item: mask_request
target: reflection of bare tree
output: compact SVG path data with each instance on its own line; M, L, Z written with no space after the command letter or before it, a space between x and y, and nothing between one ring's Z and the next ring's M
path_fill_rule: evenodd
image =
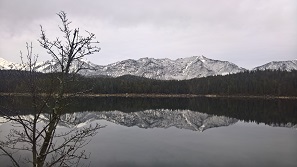
M88 68L88 65L81 60L86 56L92 54L101 50L95 45L99 42L94 41L95 37L93 33L87 32L85 37L80 35L79 29L69 29L70 22L67 18L65 12L61 12L57 14L63 23L59 28L63 34L63 38L57 38L52 41L48 39L43 28L41 26L41 38L38 40L40 44L53 58L52 64L56 64L51 68L53 73L49 75L47 81L48 87L40 87L39 74L35 71L37 64L37 56L32 53L32 45L27 44L27 62L23 62L24 67L26 67L26 75L24 84L28 84L28 91L32 100L32 106L34 113L28 117L11 110L12 113L2 112L4 118L10 122L14 127L7 136L7 140L0 143L0 150L11 159L14 166L22 166L21 163L26 163L35 167L50 166L67 166L78 165L81 159L86 159L89 155L82 149L89 141L90 137L95 135L98 129L103 128L98 124L80 128L73 126L70 130L62 132L56 132L57 125L60 123L63 112L67 106L69 94L64 93L71 84L75 84L75 74L81 70ZM32 156L29 158L22 157L22 161L14 155L18 152L30 152ZM43 121L45 113L47 116L47 122Z

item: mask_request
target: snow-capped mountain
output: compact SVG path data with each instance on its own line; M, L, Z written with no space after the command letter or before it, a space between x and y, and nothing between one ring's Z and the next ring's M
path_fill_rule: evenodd
M77 69L85 69L80 72L80 73L84 75L87 75L96 70L95 67L98 66L90 62L84 61L74 61L71 67L73 67L69 70L72 72L76 72ZM47 73L52 72L60 71L60 67L58 63L53 61L47 61L43 62L37 62L34 67L37 72ZM0 70L25 70L29 69L29 64L25 62L24 64L10 62L2 58L0 58Z
M296 60L286 61L273 61L258 67L256 67L252 70L277 70L288 71L297 70L297 58Z
M166 59L142 58L138 60L134 60L130 59L118 62L104 66L94 64L90 62L84 61L74 62L72 70L73 71L79 67L88 68L80 71L80 75L81 74L88 76L102 76L117 77L125 75L131 75L154 79L169 80L173 79L180 80L203 77L214 75L223 75L236 73L246 70L243 68L241 68L234 64L226 61L222 61L209 59L203 56L193 56L195 57L181 58L176 60ZM41 72L52 72L59 67L55 62L46 61L46 62L37 63L36 67L36 71ZM1 69L15 69L14 66L20 66L20 64L12 63L1 59L0 65Z
M119 77L125 75L130 75L137 76L154 79L167 80L182 80L217 75L221 75L232 74L240 72L247 70L227 61L223 61L210 59L203 56L192 56L194 57L181 58L173 60L167 58L163 59L146 58L142 58L137 60L130 59L121 61L107 65L97 65L87 61L77 61L73 62L71 71L76 71L76 69L80 68L84 69L79 72L79 73L86 76L98 76ZM297 60L293 60L291 61L278 61L271 62L261 66L255 68L252 70L263 70L268 69L275 70L279 69L288 71L297 70ZM37 63L35 67L36 71L45 73L49 72L53 72L60 69L57 62L47 61L43 62ZM13 63L0 58L0 70L3 69L9 70L14 69L26 69L27 67L23 65L17 63Z
M95 71L88 74L91 75L102 75L114 77L117 77L125 75L133 75L148 78L154 79L169 80L180 80L196 78L204 77L214 75L223 75L236 73L244 71L246 69L241 68L234 64L226 61L222 61L209 59L203 56L193 56L195 57L182 58L175 60L167 59L142 58L138 60L134 60L130 59L122 61L117 62L106 66L97 66Z
M0 58L0 70L5 70L20 69L22 67L21 64L11 62L6 60L2 58Z
M78 72L83 75L88 75L92 73L92 71L96 71L96 67L99 65L96 65L88 61L74 61L71 66L70 71L71 72L75 72L79 69L83 69ZM61 69L60 65L56 62L50 61L44 61L46 62L37 63L35 67L36 71L46 73L60 71Z

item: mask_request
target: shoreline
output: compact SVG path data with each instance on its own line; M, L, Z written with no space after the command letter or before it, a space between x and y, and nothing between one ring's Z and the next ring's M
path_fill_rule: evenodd
M194 98L198 97L215 98L235 98L254 99L292 99L296 100L297 98L296 96L280 96L262 95L264 96L256 95L217 95L209 94L205 95L185 94L142 94L128 93L125 93L121 94L76 94L74 95L70 94L66 94L66 96L79 97L125 97L146 98ZM0 96L30 96L30 94L28 93L0 93ZM45 96L47 94L40 94L41 96Z

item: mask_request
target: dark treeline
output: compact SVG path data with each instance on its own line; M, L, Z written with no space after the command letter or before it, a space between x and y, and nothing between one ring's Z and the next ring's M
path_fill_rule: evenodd
M100 94L115 94L130 93L153 94L191 94L204 95L208 94L219 95L246 95L244 96L252 95L261 96L265 95L272 96L297 96L297 70L291 72L281 71L250 71L224 76L213 76L180 81L174 80L166 81L142 78L143 77L129 76L124 76L116 78L100 77L95 78L76 75L74 79L69 81L76 81L67 88L67 92L77 92L87 90L91 93ZM18 71L2 71L0 73L1 82L0 83L0 92L28 92L28 79L26 80L27 73ZM35 77L38 78L37 84L41 85L40 88L48 88L42 91L46 92L50 88L54 89L55 82L58 82L56 75L59 74L45 74L37 73Z

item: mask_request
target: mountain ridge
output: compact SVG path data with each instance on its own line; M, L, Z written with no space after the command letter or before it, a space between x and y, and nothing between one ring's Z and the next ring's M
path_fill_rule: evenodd
M89 61L80 61L74 62L73 66L72 71L80 67L89 68L87 69L82 69L79 73L85 76L94 77L104 76L111 77L118 77L127 75L131 75L141 77L153 79L164 80L185 80L195 78L208 77L206 76L224 75L233 74L245 71L247 71L247 69L240 67L235 64L231 62L211 59L206 57L202 55L203 56L195 56L183 58L179 58L174 60L168 58L158 59L145 57L137 60L132 59L128 59L120 61L106 65L98 65L93 63ZM289 61L275 61L264 64L264 65L253 68L252 70L263 70L267 69L272 70L277 70L279 69L285 71L297 70L297 60L293 60ZM57 69L58 66L56 62L46 61L37 63L35 67L36 71L45 73L50 72L54 72L53 69ZM0 57L0 69L4 70L19 69L26 69L21 64L15 63L10 62Z
M283 61L272 61L263 65L253 68L252 70L277 70L288 71L297 70L297 59L293 60Z

